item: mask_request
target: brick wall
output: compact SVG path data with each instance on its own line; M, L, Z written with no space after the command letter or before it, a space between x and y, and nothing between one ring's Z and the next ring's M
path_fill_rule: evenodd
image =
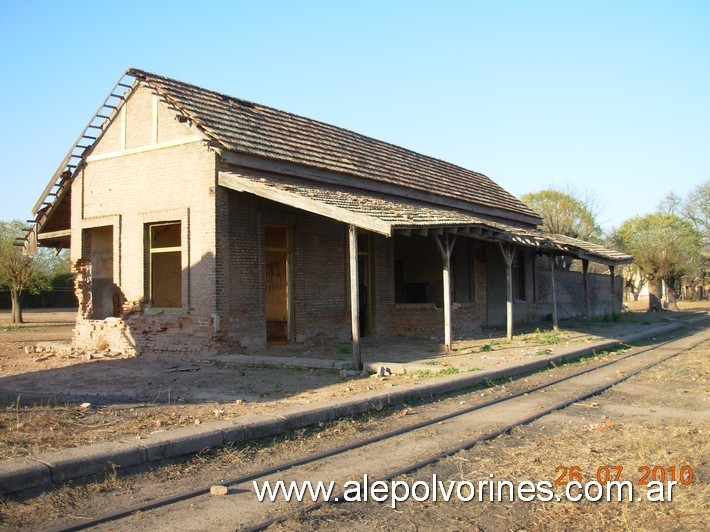
M199 134L186 124L177 122L172 112L149 91L140 88L129 100L124 111L127 119L117 118L97 145L72 185L72 260L77 271L84 272L77 279L77 291L81 296L75 338L76 346L90 348L109 342L116 350L144 352L152 350L201 351L214 345L217 313L217 272L214 255L216 247L216 191L215 156L199 138ZM181 222L182 308L152 311L148 301L148 262L147 223ZM83 242L93 228L111 227L113 236L113 281L119 316L97 321L90 299L90 249Z
M347 260L347 239L346 226L323 217L260 199L254 196L225 190L226 199L224 216L228 223L220 226L225 232L223 245L219 253L218 267L223 269L226 303L221 314L222 328L221 335L226 349L234 351L260 351L266 348L266 337L264 257L264 226L279 225L291 228L293 243L291 254L291 293L293 304L291 317L293 341L298 344L315 344L325 339L337 339L345 341L350 337L349 282Z

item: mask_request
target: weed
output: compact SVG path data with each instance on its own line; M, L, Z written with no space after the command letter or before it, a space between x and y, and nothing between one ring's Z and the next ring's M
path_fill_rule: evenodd
M439 375L454 375L459 373L458 369L452 366L448 366L436 373Z
M439 365L439 362L437 361L427 361L423 363L424 365L433 366Z
M485 344L480 347L480 351L483 352L488 352L492 351L492 347L491 344Z
M542 345L552 345L560 343L564 341L562 337L556 334L549 334L543 337L538 340L538 343Z
M535 353L536 356L545 356L549 354L550 354L550 350L539 349L541 350L537 350Z
M467 373L468 372L480 371L482 369L479 367L471 367L467 369Z
M352 347L347 345L341 345L338 350L336 354L341 355L352 354Z
M107 351L110 345L107 339L103 336L99 336L96 340L95 343L95 347L97 351Z

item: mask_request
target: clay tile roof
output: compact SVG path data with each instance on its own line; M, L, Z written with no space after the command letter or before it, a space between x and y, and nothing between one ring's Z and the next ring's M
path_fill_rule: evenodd
M539 216L528 207L485 175L335 126L223 94L165 77L135 69L128 69L127 74L145 82L179 112L188 118L211 139L229 151L282 161L411 189L515 214L517 219L523 217L532 225L540 222Z
M632 262L631 256L602 246L563 235L547 233L535 228L527 229L507 224L458 209L448 208L408 199L354 189L340 185L318 183L305 179L257 171L243 172L221 171L219 184L238 191L250 193L290 205L296 205L304 200L309 203L304 206L312 212L331 217L340 216L341 221L347 221L364 228L391 236L394 230L446 228L459 230L466 234L472 234L472 230L479 229L485 230L487 234L478 233L476 237L501 242L512 242L544 251L573 256L612 265ZM323 206L339 210L322 210ZM349 219L349 214L356 216Z

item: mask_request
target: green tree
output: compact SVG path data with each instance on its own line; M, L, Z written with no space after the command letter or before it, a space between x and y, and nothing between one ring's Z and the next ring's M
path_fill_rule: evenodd
M618 246L628 253L634 256L635 263L642 269L648 281L649 293L649 310L660 310L661 281L665 281L668 288L668 299L670 308L677 310L676 293L677 283L684 274L695 270L702 246L700 234L692 223L673 214L663 213L655 213L650 215L635 217L625 222L618 230L616 236Z
M16 239L24 236L23 223L19 221L0 222L0 286L9 290L11 296L12 310L12 323L22 323L22 292L36 293L43 289L47 289L50 285L49 278L46 272L46 264L41 256L32 256L24 254L22 247L15 245Z
M548 189L537 192L524 194L520 199L540 215L543 219L542 230L550 233L564 235L586 241L599 242L603 233L597 221L591 202L578 199L574 194L552 189ZM561 269L569 269L572 261L566 257L558 257L556 262Z
M683 207L683 215L694 224L697 230L701 233L705 247L710 249L710 180L698 186L694 191L690 193Z

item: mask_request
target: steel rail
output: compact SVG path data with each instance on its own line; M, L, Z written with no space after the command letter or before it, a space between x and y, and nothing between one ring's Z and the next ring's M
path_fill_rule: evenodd
M679 337L673 338L593 367L582 370L507 396L490 400L430 419L313 455L297 459L218 483L227 486L241 484L291 469L376 443L482 409L503 403L556 385L662 347L689 335L685 333ZM481 442L492 439L517 427L527 424L553 412L565 408L571 404L599 394L613 386L637 374L678 355L691 348L684 348L673 354L596 389L553 406L534 415L458 446L440 453L430 458L389 475L380 480L388 480L395 477L421 468L457 452L468 449ZM56 532L66 532L82 530L105 523L128 517L136 513L149 511L210 493L210 485L134 506L130 508L65 527L59 528ZM283 514L246 529L250 531L261 530L286 518ZM320 501L302 508L302 512L310 512L332 501ZM342 499L342 493L333 498ZM549 367L557 367L551 363Z

